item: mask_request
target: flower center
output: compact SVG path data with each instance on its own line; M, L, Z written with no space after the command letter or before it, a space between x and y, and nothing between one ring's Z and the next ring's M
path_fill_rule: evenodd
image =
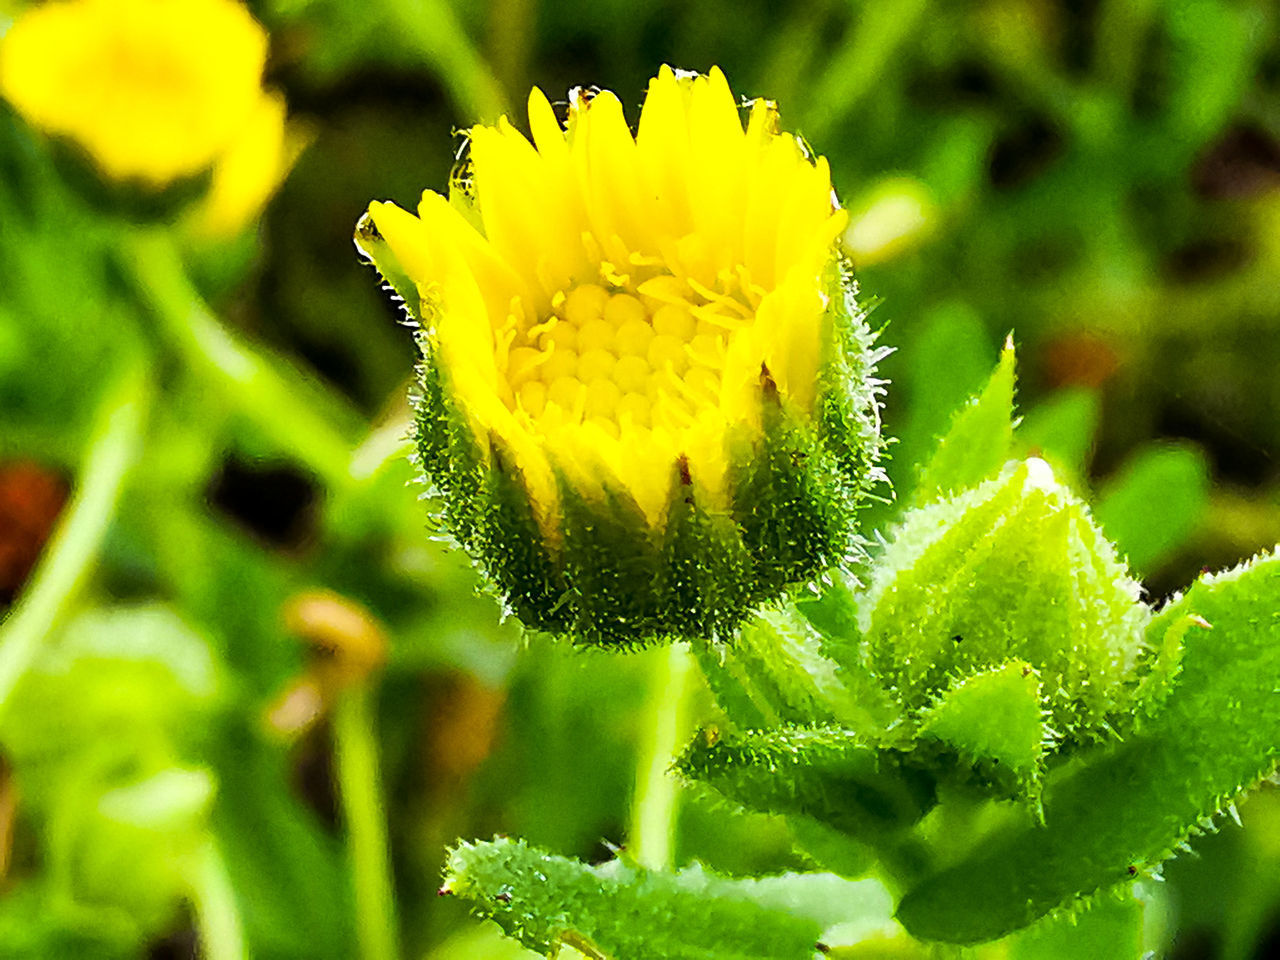
M596 283L579 284L553 300L553 315L515 336L508 351L507 374L513 411L527 415L542 432L562 424L594 423L615 438L631 428L679 430L694 423L700 409L719 406L724 359L733 329L749 322L753 312L741 299L708 292L697 296L686 282L665 273L635 287L609 289Z

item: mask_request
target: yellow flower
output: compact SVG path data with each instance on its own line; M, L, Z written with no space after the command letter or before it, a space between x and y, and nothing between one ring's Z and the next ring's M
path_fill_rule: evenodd
M261 83L267 50L267 35L242 4L233 0L70 0L34 6L23 12L0 42L0 93L36 128L77 141L109 178L157 188L209 169L230 148L265 98Z
M252 115L247 119L240 133L214 165L209 190L192 214L195 232L208 237L223 237L233 234L257 217L310 139L310 134L294 125L286 125L286 105L283 97L277 94L266 94L260 98Z
M848 220L834 200L828 165L779 128L776 106L761 99L741 109L719 69L698 77L663 68L650 85L634 137L615 94L574 91L563 127L540 90L528 98L532 143L505 119L469 131L469 169L455 177L451 198L425 191L416 217L389 203L373 203L357 241L421 317L426 370L420 445L429 477L446 493L445 517L526 620L555 630L557 616L520 602L501 565L530 567L529 555L500 559L481 542L506 533L483 529L493 502L475 515L464 508L457 435L446 442L447 424L462 425L479 451L476 497L494 493L492 473L516 474L546 556L542 588L573 633L612 639L681 632L722 634L751 605L846 551L853 501L868 481L878 441L866 330L837 257L836 241ZM794 510L824 513L825 532L793 564L782 557L805 536L791 513L764 529L781 496ZM693 589L686 548L706 552L712 540L735 572ZM676 548L671 541L687 506L719 532L689 534L691 544ZM763 464L780 470L779 444L788 445L787 493L757 483ZM612 598L617 624L602 627L601 598L587 595L605 588L628 594L635 603ZM657 597L662 583L684 598Z

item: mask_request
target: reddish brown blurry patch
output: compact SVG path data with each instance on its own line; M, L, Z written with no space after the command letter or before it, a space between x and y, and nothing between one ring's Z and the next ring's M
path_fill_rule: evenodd
M0 462L0 605L9 604L14 600L35 564L68 497L68 485L61 476L49 469L30 461Z
M1104 338L1088 333L1073 333L1058 338L1049 343L1045 352L1044 366L1046 379L1051 387L1058 388L1076 386L1096 388L1104 384L1120 367L1121 359L1112 344Z
M1263 128L1257 126L1241 125L1229 129L1208 149L1199 157L1192 170L1192 184L1197 193L1211 199L1232 199L1252 197L1280 187L1280 142Z
M505 702L505 691L487 685L466 673L439 674L429 680L429 707L424 718L425 727L423 745L429 782L455 784L468 778L487 757L495 745Z

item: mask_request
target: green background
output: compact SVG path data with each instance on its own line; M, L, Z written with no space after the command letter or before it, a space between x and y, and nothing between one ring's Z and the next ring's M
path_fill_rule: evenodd
M23 957L188 957L194 946L183 847L215 836L256 957L353 957L355 928L326 714L302 734L274 733L266 715L308 669L309 655L282 613L296 592L323 585L365 606L391 639L376 701L397 896L407 957L504 956L452 901L434 896L447 842L501 832L592 861L623 840L652 657L575 653L539 641L524 649L459 557L434 538L409 467L397 453L413 359L411 333L351 244L352 228L371 198L412 206L423 188L444 189L463 127L509 108L517 124L531 83L558 100L575 84L612 88L634 112L657 65L724 69L736 94L777 99L784 122L830 159L837 193L856 216L887 190L917 198L927 222L890 255L857 271L888 346L890 467L900 499L911 490L913 463L988 374L1009 332L1019 348L1022 440L1073 478L1156 599L1280 540L1280 13L1271 2L1100 2L686 3L447 3L442 0L286 0L251 5L273 36L269 76L312 139L257 227L231 243L185 251L191 281L119 220L119 205L69 176L67 161L0 104L0 549L0 605L23 596L27 565L48 532L33 505L90 488L96 460L120 450L131 463L77 588L55 591L56 630L0 715L6 771L0 802L5 869L0 907L0 954ZM1245 830L1229 826L1165 869L1174 958L1268 956L1280 938L1280 803L1269 787L1241 809ZM678 855L734 874L799 867L783 827L693 795L683 807ZM142 426L102 421L119 404L146 411ZM870 510L869 527L891 521L894 506Z

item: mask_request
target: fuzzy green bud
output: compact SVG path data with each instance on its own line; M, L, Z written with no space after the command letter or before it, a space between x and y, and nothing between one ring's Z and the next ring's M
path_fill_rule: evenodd
M1054 478L1051 468L1040 459L1008 465L1001 476L957 496L910 512L894 535L859 606L863 661L872 674L897 698L908 715L939 717L940 698L949 693L973 696L964 680L1017 660L1038 678L1042 704L1051 732L1070 740L1097 739L1107 728L1108 718L1128 709L1148 660L1142 638L1149 611L1138 600L1139 590L1081 502Z

